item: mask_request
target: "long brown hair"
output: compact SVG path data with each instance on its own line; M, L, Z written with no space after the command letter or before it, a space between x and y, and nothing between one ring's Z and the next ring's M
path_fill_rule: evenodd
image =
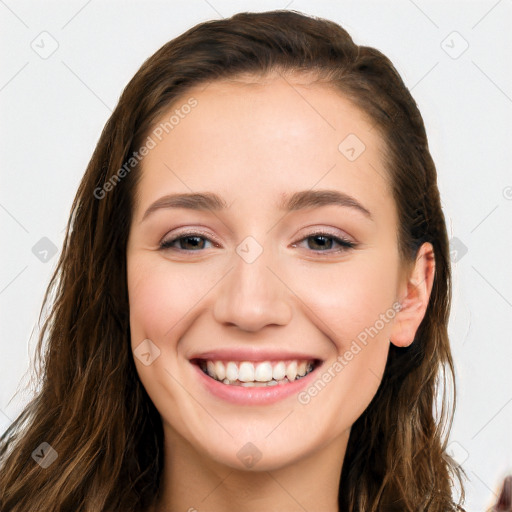
M339 491L340 511L444 512L457 509L451 490L458 483L463 501L462 471L445 451L453 416L447 389L455 395L453 366L447 331L451 289L448 239L436 181L436 170L430 154L422 118L411 95L389 59L374 48L355 45L348 33L334 22L290 11L239 13L230 18L200 23L164 46L144 63L128 84L101 135L74 200L62 252L44 300L50 311L41 329L36 354L41 389L0 439L0 507L1 511L135 511L149 508L158 492L162 463L163 430L160 417L138 378L131 351L126 273L126 247L140 165L118 173L147 137L154 123L193 85L247 73L259 77L268 72L311 72L323 83L329 83L364 112L387 144L385 158L399 217L399 246L404 263L412 260L423 241L434 246L436 273L428 309L412 344L406 348L390 347L386 369L376 396L352 427L343 467ZM32 453L51 454L58 457L47 467L42 467Z

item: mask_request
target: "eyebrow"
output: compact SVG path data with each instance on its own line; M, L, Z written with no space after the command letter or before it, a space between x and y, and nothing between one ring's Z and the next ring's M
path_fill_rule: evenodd
M326 189L324 190L307 190L295 192L290 195L286 194L281 194L281 200L278 205L279 209L285 211L294 211L333 205L355 209L370 219L372 218L370 211L354 198L344 193L334 190ZM162 209L181 208L195 210L211 210L216 211L228 209L228 205L225 200L216 194L210 192L200 193L171 194L162 197L151 204L144 214L141 222L154 212Z

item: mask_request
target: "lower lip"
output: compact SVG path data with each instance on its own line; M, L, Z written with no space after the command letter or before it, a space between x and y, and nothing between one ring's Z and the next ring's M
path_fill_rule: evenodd
M198 365L191 363L195 369L203 386L211 393L217 397L229 402L240 405L265 405L274 403L287 397L299 393L313 378L320 365L304 377L298 380L284 384L279 384L271 386L251 387L224 384L206 375Z

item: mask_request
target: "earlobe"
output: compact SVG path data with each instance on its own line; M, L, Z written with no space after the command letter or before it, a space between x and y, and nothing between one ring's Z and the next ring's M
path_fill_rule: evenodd
M435 272L435 260L433 246L429 243L424 243L418 251L416 259L407 279L404 283L400 301L401 307L395 318L390 338L391 343L397 346L402 347L409 346L414 340L416 332L424 317L429 301L433 285Z

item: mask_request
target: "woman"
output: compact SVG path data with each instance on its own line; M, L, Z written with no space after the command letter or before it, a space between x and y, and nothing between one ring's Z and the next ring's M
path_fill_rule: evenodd
M44 360L41 391L2 437L1 510L170 511L176 510L429 511L461 510L452 497L452 484L462 472L444 450L453 412L446 407L443 384L454 376L447 331L451 288L447 234L423 122L415 103L390 61L376 49L355 45L345 30L332 22L289 11L238 14L228 19L199 24L158 50L131 79L102 134L76 196L60 261L44 301L53 305L38 342L39 358Z

